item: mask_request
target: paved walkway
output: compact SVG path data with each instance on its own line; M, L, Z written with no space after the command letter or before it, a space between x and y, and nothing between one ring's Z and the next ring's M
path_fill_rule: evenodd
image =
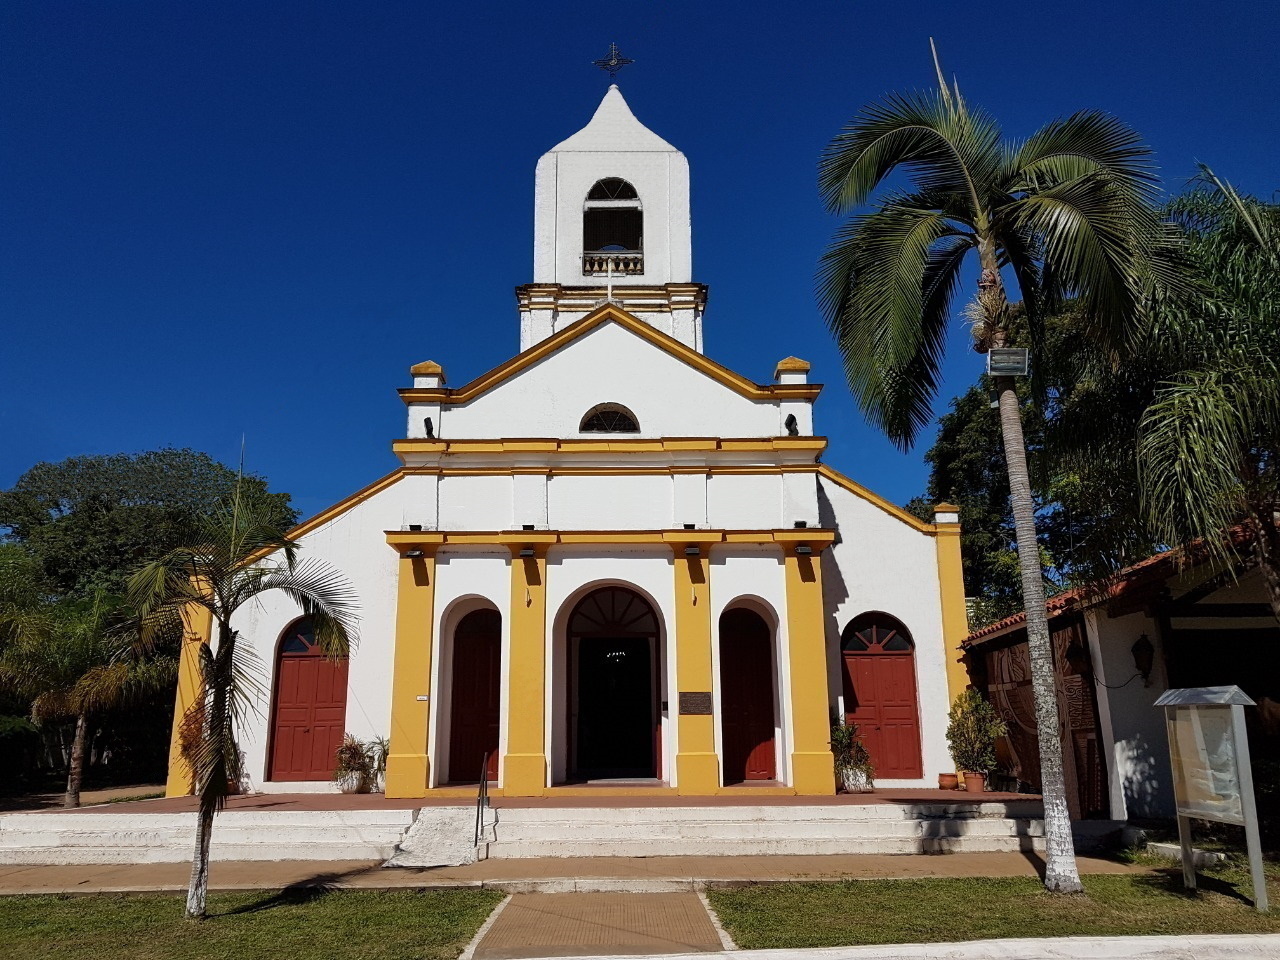
M1280 935L1208 935L1188 936L1037 938L975 941L960 943L914 944L786 950L729 951L714 955L719 960L1273 960L1280 955ZM669 954L649 954L656 960L708 960L705 953ZM631 960L644 960L644 956L615 954ZM598 955L594 960L610 960L610 956Z
M655 894L583 893L575 894L516 894L499 908L487 930L482 933L474 949L473 960L513 960L517 958L647 954L700 953L719 951L725 946L701 899L693 893Z
M1043 869L1043 859L1035 852L933 855L876 855L497 859L456 867L416 868L382 868L379 861L316 861L238 862L213 860L210 889L235 890L324 885L339 888L375 889L480 886L507 891L543 893L621 891L636 893L691 891L709 886L803 880L948 876L1035 876ZM184 891L189 875L189 863L53 866L27 865L0 866L0 894L43 893L157 892ZM1080 870L1086 873L1140 872L1144 869L1104 859L1079 857Z

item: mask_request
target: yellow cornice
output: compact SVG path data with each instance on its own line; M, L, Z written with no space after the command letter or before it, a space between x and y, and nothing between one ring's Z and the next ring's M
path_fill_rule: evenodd
M811 368L810 363L797 357L791 356L779 361L775 369L775 377L782 372L795 372L808 373Z
M923 521L909 512L874 493L824 463L819 469L819 475L828 479L867 502L909 525L920 532L935 536L938 530L935 524Z
M436 550L445 546L504 546L510 548L525 546L548 547L553 545L638 544L670 545L685 544L713 545L719 543L778 544L788 549L805 542L820 551L835 540L835 530L819 528L805 529L719 530L652 529L646 530L509 531L384 531L387 543L401 552L410 549Z
M454 455L459 454L515 454L538 453L554 454L695 452L706 451L771 453L778 452L810 452L817 455L827 447L826 437L781 436L765 438L692 438L670 437L643 439L566 438L506 438L451 440L418 438L393 440L392 449L397 455L422 454Z
M820 384L757 384L712 360L613 304L604 304L584 317L479 377L458 388L405 388L398 393L406 403L421 402L464 403L491 389L607 322L615 322L693 368L751 400L762 401L789 399L814 400L823 388Z

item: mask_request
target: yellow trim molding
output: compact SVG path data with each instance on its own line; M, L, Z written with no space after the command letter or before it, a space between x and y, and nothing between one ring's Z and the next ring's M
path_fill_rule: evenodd
M815 400L822 388L822 384L757 384L721 365L613 304L605 304L581 319L459 388L402 388L399 393L406 403L421 402L464 403L493 388L607 322L615 322L693 368L749 399L759 401L790 399Z
M836 531L822 528L783 529L770 530L696 530L674 529L667 530L483 531L414 531L393 530L385 531L386 542L401 553L410 549L434 549L445 546L470 545L495 545L516 548L531 546L544 549L557 544L680 544L697 543L712 546L718 543L775 543L792 546L803 542L812 546L816 554L834 541Z
M792 356L790 356L778 362L775 369L775 377L784 372L792 372L807 373L811 370L811 365L808 361Z
M819 455L829 445L826 437L779 436L767 438L692 438L670 437L645 439L551 438L513 438L452 440L417 438L399 439L392 442L392 451L399 456L418 454L452 455L465 454L526 454L657 453L718 452L772 453L787 452Z
M182 612L184 629L180 649L175 707L171 731L171 741L165 795L171 797L190 795L194 789L193 774L182 748L182 730L190 712L200 698L203 685L201 676L200 657L201 648L209 643L212 630L212 612L206 607L190 603Z
M671 702L676 706L682 693L710 693L713 689L712 627L708 567L708 558L677 556L675 560L675 646L677 693ZM720 787L720 767L715 745L715 717L711 714L685 715L676 708L676 716L676 789L680 795L713 795ZM712 542L703 531L677 531L687 543L701 542L708 545Z
M934 536L936 532L935 524L924 521L900 507L883 498L827 465L823 464L819 470L819 475L828 479L867 502L909 525L920 532Z
M385 777L385 795L389 798L413 798L425 796L430 780L428 745L429 740L431 668L433 648L435 558L433 552L424 550L421 557L400 556L399 561L395 643L393 656L390 740Z
M505 674L509 677L506 748L502 761L501 777L505 796L541 796L547 787L547 764L544 731L545 702L546 624L546 550L552 541L537 537L509 545L512 551L511 572L509 667ZM520 551L532 547L533 557L520 557Z
M936 546L944 646L946 654L946 673L950 698L953 702L969 685L968 671L964 661L965 651L963 644L969 633L962 571L961 528L960 523L936 523ZM953 512L959 509L941 503L935 509L939 512Z
M790 669L792 730L792 783L798 795L829 795L835 793L834 760L829 746L828 681L820 552L809 555L798 554L793 543L786 551L784 563L787 607L788 651Z

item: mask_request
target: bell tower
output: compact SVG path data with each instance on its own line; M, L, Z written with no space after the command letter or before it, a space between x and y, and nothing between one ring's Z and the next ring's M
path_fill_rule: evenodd
M616 85L611 85L588 125L541 156L535 172L534 283L516 288L521 318L521 351L529 348L609 300L698 351L702 351L702 315L706 298L706 286L692 282L689 171L686 156L637 121Z

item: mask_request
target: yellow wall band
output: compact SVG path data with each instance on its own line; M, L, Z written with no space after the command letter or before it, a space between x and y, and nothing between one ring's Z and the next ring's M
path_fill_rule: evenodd
M429 696L433 650L435 556L424 550L424 556L413 558L401 556L398 561L398 585L395 644L393 658L390 742L385 781L385 795L389 798L410 798L424 796L430 781L428 752L430 707Z

